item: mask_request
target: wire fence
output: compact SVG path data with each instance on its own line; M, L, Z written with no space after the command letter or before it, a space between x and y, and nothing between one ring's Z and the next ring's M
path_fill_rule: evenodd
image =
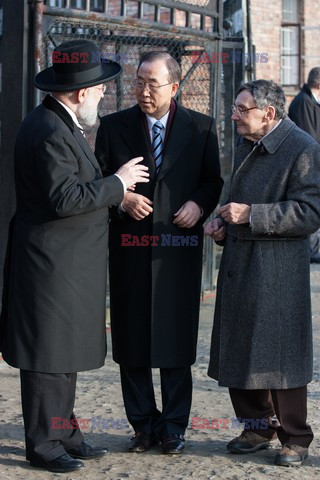
M131 81L136 77L136 68L143 53L152 50L166 50L178 61L182 71L182 79L176 99L184 106L208 115L218 117L218 134L220 138L222 170L227 181L231 171L233 140L232 126L228 119L234 92L229 82L238 80L234 77L241 76L240 67L231 64L221 65L221 42L213 33L209 39L205 31L215 31L219 18L205 16L198 24L192 12L184 11L190 17L183 22L179 16L174 16L175 24L181 24L181 29L167 30L159 27L173 19L168 8L157 12L159 24L152 25L136 21L128 25L128 17L139 18L140 11L136 10L138 2L125 2L126 11L120 9L123 2L80 1L57 0L53 2L46 2L49 6L54 4L59 7L88 8L95 11L127 16L117 21L108 17L94 17L88 12L70 10L70 16L58 8L56 14L51 10L49 15L45 15L44 21L43 44L40 59L41 69L50 66L53 49L62 42L73 39L89 39L96 43L104 58L118 61L123 66L123 74L115 80L107 83L107 91L99 106L99 114L102 116L131 107L136 103ZM216 253L214 243L209 239L205 239L204 248L202 290L210 290L214 287L216 272ZM191 0L170 2L166 0L160 2L179 9L179 4L200 10L199 6L215 12L219 3L215 0ZM148 4L148 1L155 4L156 0L147 0L144 4L143 16L150 19L155 12L156 5ZM86 137L93 148L98 125L86 129ZM213 62L213 54L217 60ZM194 29L191 36L190 28ZM182 30L185 26L187 33ZM115 11L116 6L120 11Z

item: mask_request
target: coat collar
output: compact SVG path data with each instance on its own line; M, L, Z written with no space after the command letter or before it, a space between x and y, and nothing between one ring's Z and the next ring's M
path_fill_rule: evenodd
M75 125L70 115L67 111L55 98L48 94L44 99L42 103L44 107L52 111L58 115L68 127L73 134L75 127Z
M320 105L319 104L311 91L311 90L307 84L304 84L301 90L304 94L308 96L316 105Z
M287 117L285 117L277 128L272 132L264 138L261 139L261 143L264 147L265 151L273 155L281 145L287 136L292 130L297 125L293 122Z
M73 121L71 116L63 106L50 95L46 95L42 103L44 107L52 111L58 115L67 126L82 149L90 163L91 163L99 177L103 177L98 163L96 158L91 149L88 143L83 136L79 129Z
M187 109L177 104L175 113L172 122L170 130L166 139L165 147L163 153L163 160L157 180L160 181L173 166L179 157L185 146L190 140L193 134L193 130L190 126L192 119L190 114ZM127 115L123 117L123 122L125 127L121 133L123 138L129 147L133 154L137 155L137 152L144 157L144 163L149 167L150 175L155 175L155 165L152 157L151 146L143 122L143 118L139 106L136 105L127 111Z

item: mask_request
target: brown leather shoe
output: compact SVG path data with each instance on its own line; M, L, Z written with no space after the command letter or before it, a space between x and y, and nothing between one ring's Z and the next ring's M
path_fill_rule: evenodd
M129 452L135 452L139 453L147 451L156 443L156 440L154 436L150 434L147 434L143 432L137 432L131 439L128 449Z
M227 444L227 448L230 452L235 453L251 453L261 449L265 449L273 445L270 443L278 437L275 433L271 439L269 439L251 431L243 431L240 436L236 437Z
M275 465L288 467L291 466L300 466L308 456L308 448L302 447L298 445L294 445L284 444L279 452L276 456L275 461Z

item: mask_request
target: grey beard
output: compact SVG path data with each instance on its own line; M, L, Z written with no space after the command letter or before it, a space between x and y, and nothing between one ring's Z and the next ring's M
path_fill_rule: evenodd
M97 108L89 108L85 105L84 105L79 108L78 112L78 116L80 120L81 121L86 124L86 125L91 127L95 125L97 121Z

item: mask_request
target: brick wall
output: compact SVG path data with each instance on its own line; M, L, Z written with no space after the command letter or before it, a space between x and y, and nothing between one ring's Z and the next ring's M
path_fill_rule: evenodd
M320 0L305 0L303 3L303 18L304 28L302 31L303 58L302 59L302 79L305 83L310 69L316 66L320 66Z
M281 33L280 29L281 25L281 0L269 0L266 2L261 2L261 0L251 0L251 19L252 41L256 48L256 53L268 53L268 62L264 63L256 62L256 78L262 78L275 81L280 82L280 38Z
M280 83L281 53L281 44L282 0L270 0L266 3L259 0L251 0L252 41L256 48L257 53L268 52L268 63L256 63L256 78L260 78L271 79ZM300 5L301 31L301 86L307 79L308 73L312 67L320 65L320 0L303 0ZM293 89L289 87L285 89L289 103L300 89Z

